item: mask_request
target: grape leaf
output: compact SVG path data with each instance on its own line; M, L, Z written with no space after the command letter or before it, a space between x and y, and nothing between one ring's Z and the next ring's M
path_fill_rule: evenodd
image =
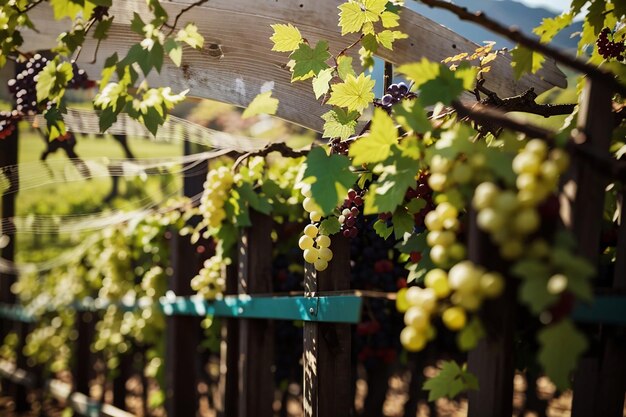
M325 61L329 59L331 55L328 51L328 43L325 41L319 41L313 49L307 43L300 43L298 47L290 56L290 57L295 63L292 69L292 81L298 79L302 80L310 78L316 75L328 67Z
M457 335L457 344L462 351L468 351L474 349L477 345L480 340L485 336L485 331L481 321L476 315L470 321Z
M392 109L393 112L396 116L396 120L408 131L412 130L418 133L425 133L432 130L432 125L427 116L426 112L418 98L411 100L404 100L398 105L394 105Z
M179 30L176 36L176 41L187 43L191 47L195 49L202 49L204 45L204 38L198 31L198 27L192 23L188 23L183 29Z
M364 24L376 22L380 20L382 14L385 10L387 0L351 0L338 6L340 10L339 17L339 25L341 28L342 35L361 31ZM389 17L386 16L387 23L389 23Z
M327 93L330 87L329 83L333 76L333 68L328 68L321 71L318 75L313 78L312 84L316 99L318 99L322 96Z
M394 233L396 239L402 239L405 233L412 233L415 222L413 216L407 212L408 211L400 206L393 214L392 218Z
M523 280L520 286L518 294L519 301L529 307L534 314L538 314L557 300L557 296L549 293L547 289L547 283L551 273L548 266L541 262L533 260L526 260L515 263L511 271L512 274Z
M397 68L397 72L404 75L409 79L413 81L414 88L418 88L423 84L430 80L435 79L440 73L441 66L439 63L431 61L423 57L421 61L402 65Z
M276 113L279 104L279 100L271 96L272 92L268 91L263 93L258 94L250 103L243 113L242 118L247 118L261 114L267 114L272 115Z
M357 120L359 113L354 111L348 112L341 108L335 108L322 115L321 118L325 120L323 136L325 138L331 138L338 137L343 140L355 133L355 129L357 124Z
M346 156L334 154L332 155L327 155L325 150L318 146L310 151L306 159L303 179L306 183L314 180L311 187L313 198L320 207L324 215L329 214L338 204L342 202L349 188L354 185L357 179L357 175L350 170L350 161Z
M337 71L340 78L345 81L348 75L356 76L356 75L352 65L353 58L347 55L341 55L337 57Z
M98 22L94 32L94 38L98 40L103 40L107 39L108 35L108 32L113 22L114 18L115 17L109 17L111 18L104 19Z
M341 225L336 217L331 216L321 221L319 229L319 233L325 235L332 235L338 233L341 229Z
M174 64L178 67L180 67L182 60L182 55L183 51L182 47L178 42L171 38L168 38L165 43L164 46L165 51L168 55Z
M364 212L366 214L373 214L389 212L394 212L397 206L403 202L407 189L411 186L415 186L416 181L415 176L418 169L418 165L416 160L402 154L397 147L392 152L392 154L386 162L383 171L376 182L371 185L366 198Z
M393 50L393 45L394 41L401 39L405 39L409 36L400 31L385 30L376 34L376 39L379 44L390 50Z
M423 284L423 278L428 271L432 270L435 266L431 259L429 253L431 248L427 248L422 251L421 250L422 258L418 263L407 264L406 269L408 270L407 283L415 282L419 284ZM425 233L421 234L425 236Z
M47 123L48 135L49 140L53 140L62 135L66 134L66 127L61 112L58 107L54 106L45 112L44 117Z
M368 74L366 77L362 72L356 79L353 75L348 75L345 82L333 85L331 96L327 103L329 104L347 108L350 111L355 111L360 112L367 108L374 98L373 90L375 83Z
M454 72L447 68L445 65L441 64L440 73L436 78L427 81L419 87L421 92L420 97L421 102L425 107L440 102L447 105L457 98L464 90L464 80L456 77Z
M478 390L478 379L464 367L462 368L454 361L443 361L441 370L438 375L429 379L424 383L423 388L425 391L429 391L428 401L433 401L444 397L452 399L462 392L470 390Z
M291 52L297 49L303 40L299 29L290 23L288 24L276 24L270 25L274 31L273 35L270 38L274 44L271 51L286 52Z
M402 241L395 246L401 253L422 252L428 248L426 240L427 233L420 233L418 234L412 234Z
M68 62L58 63L57 60L50 60L38 75L36 89L37 101L41 102L45 100L58 100L63 96L67 83L72 79L73 75L72 65Z
M394 228L391 226L387 226L386 221L384 221L379 219L374 223L373 227L378 236L379 236L386 240L393 232Z
M535 73L542 67L545 57L540 54L522 46L518 45L511 52L512 66L514 70L514 74L517 79L521 78L522 75L526 73Z
M389 10L386 10L380 15L383 27L388 28L396 27L399 26L399 18L400 18L399 14Z
M569 375L575 368L579 357L588 347L587 339L578 330L572 323L570 319L564 319L564 320L546 327L539 331L537 338L541 346L538 356L538 361L542 365L547 376L552 380L559 390L564 390L570 387Z
M350 146L349 154L353 159L353 165L358 166L367 163L372 163L384 161L389 155L391 151L391 147L397 143L398 139L398 132L392 119L382 108L375 108L372 120L370 133L366 136L359 139Z
M554 17L546 18L542 20L541 24L533 29L533 33L540 36L540 42L545 43L549 42L563 29L572 23L574 17L574 13L568 12Z

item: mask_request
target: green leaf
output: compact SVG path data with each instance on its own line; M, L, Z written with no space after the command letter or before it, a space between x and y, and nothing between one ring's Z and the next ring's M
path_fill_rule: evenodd
M379 21L383 12L385 11L387 0L351 0L338 6L340 10L339 17L340 15L339 24L343 35L349 33L360 32L364 24L371 23ZM387 22L389 22L388 18L387 16Z
M325 150L317 146L310 151L305 162L304 181L309 182L313 181L311 189L315 202L319 205L322 210L324 215L328 215L340 203L341 203L349 188L352 187L357 179L357 175L350 170L350 161L346 156L334 154L332 155L327 155Z
M252 184L248 182L243 182L237 189L240 195L242 202L247 203L251 207L256 210L264 214L270 214L272 210L272 206L266 198L263 198L256 193L252 187Z
M109 30L112 25L114 18L115 17L111 17L102 20L97 23L94 33L94 38L98 40L103 40L107 39Z
M99 115L99 126L100 132L105 133L108 128L112 126L112 124L116 122L117 118L117 114L112 107L107 107L101 111Z
M544 263L533 260L526 260L518 262L514 265L511 271L512 274L523 280L518 291L518 298L521 303L527 305L532 313L536 315L543 311L557 300L558 296L549 293L547 287L548 280L551 275L549 267Z
M402 239L405 233L412 233L415 222L413 216L404 208L400 207L393 213L392 220L395 237L397 239Z
M476 315L470 321L457 335L457 344L462 351L469 351L473 349L477 346L479 341L485 336L485 331L481 321Z
M130 26L132 31L142 36L144 36L144 30L145 24L141 17L137 12L133 12L133 19L131 20L131 24Z
M334 108L321 116L322 119L325 120L323 136L325 138L333 138L338 137L343 141L355 133L355 130L359 113L354 111L349 112L341 108Z
M331 216L321 221L319 229L319 233L325 235L332 235L338 233L341 229L341 225L337 217Z
M270 25L274 31L274 32L270 39L273 41L274 45L271 51L289 52L296 50L303 41L301 34L298 28L297 28L290 23L288 24L276 24Z
M408 35L400 31L385 30L376 34L377 43L390 50L393 50L393 44L396 40L408 38Z
M430 248L427 248L421 252L422 254L422 259L418 263L414 264L407 264L406 268L409 272L407 279L407 283L415 282L423 285L423 278L428 271L432 270L435 266L432 261L429 254Z
M575 15L575 14L571 12L567 12L557 16L543 19L540 25L533 29L533 33L540 36L540 42L545 43L549 42L563 29L571 24Z
M580 355L587 349L588 345L587 339L576 328L568 318L557 323L546 327L539 331L537 338L541 346L538 356L538 361L542 366L547 376L552 380L559 390L564 390L570 387L569 375L575 368Z
M333 85L331 96L327 103L329 104L347 108L350 111L355 111L360 112L367 108L374 98L373 88L376 80L372 80L370 76L365 76L362 72L356 79L353 75L348 75L345 82Z
M57 60L51 60L38 75L37 86L36 84L37 98L37 102L58 100L63 96L67 83L72 79L73 75L72 65L68 62L58 63Z
M204 37L199 33L196 25L192 23L188 23L183 29L179 30L176 36L176 41L187 43L191 47L195 49L202 49L204 44Z
M422 84L420 88L421 93L419 98L424 106L434 105L439 102L446 104L450 104L453 100L457 99L464 90L464 80L455 77L453 72L442 64L439 76Z
M295 63L293 67L292 81L298 79L302 80L310 78L316 75L321 71L329 67L325 61L329 59L331 55L328 51L328 43L325 41L319 41L313 49L308 44L304 43L299 44L298 48L289 56Z
M398 143L398 132L392 119L382 108L375 108L370 131L368 135L357 140L350 147L349 154L353 159L353 165L358 166L367 163L372 163L384 161L390 154L392 146Z
M242 118L247 118L261 114L267 114L272 115L276 113L279 104L279 100L271 96L272 92L270 91L259 94L255 97L242 114Z
M427 203L425 199L421 198L413 198L406 206L407 209L410 214L415 214L422 210L422 209L426 207Z
M401 253L422 252L428 248L426 240L427 233L420 233L418 234L412 234L402 241L395 246Z
M423 57L421 61L402 65L397 68L397 72L404 75L413 82L414 88L418 88L423 84L430 80L434 79L439 76L441 68L446 67L436 62L431 61Z
M75 20L80 13L83 16L90 16L95 6L93 3L86 2L88 3L73 1L63 0L50 0L50 5L52 6L55 20L60 20L65 17L69 17L70 19Z
M425 133L432 130L433 128L426 111L418 98L411 100L403 100L399 105L395 105L392 107L392 111L395 115L397 120L405 130L409 131L411 130L417 133Z
M322 96L327 93L330 87L329 83L333 76L333 68L328 68L323 70L313 78L312 84L316 99L318 99Z
M511 52L512 66L514 70L515 77L518 79L525 73L535 73L542 67L545 57L540 54L522 46L518 45Z
M165 51L168 55L174 64L178 67L180 67L182 60L183 48L178 42L171 38L168 38L164 45Z
M387 226L386 221L384 221L379 219L374 223L373 227L378 236L379 236L386 240L393 232L394 228L391 226Z
M403 202L407 189L411 186L415 186L416 181L415 176L418 169L418 165L415 159L402 155L397 148L392 151L392 156L385 162L385 166L383 171L376 182L371 185L366 198L364 211L365 215L389 212L394 212L397 206Z
M452 399L462 392L470 390L478 390L478 381L476 377L468 371L465 367L461 368L455 361L443 361L442 368L438 375L427 380L423 385L423 389L429 392L428 401L434 401L440 398L447 398Z
M44 118L46 119L49 139L50 141L55 139L60 136L66 134L66 127L59 107L53 106L44 113Z
M353 57L346 55L341 55L337 57L337 71L340 78L345 81L348 75L356 76L355 72L352 65L353 61Z

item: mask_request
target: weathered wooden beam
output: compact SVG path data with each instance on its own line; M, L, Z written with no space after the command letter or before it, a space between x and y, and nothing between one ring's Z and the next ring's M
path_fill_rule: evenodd
M235 318L227 318L222 321L220 352L220 373L219 386L218 415L221 417L238 417L238 376L239 348L239 321ZM234 258L232 264L226 267L226 289L225 294L229 295L236 294L238 290L237 258Z
M323 121L318 117L329 109L322 105L313 97L311 84L307 82L290 83L290 73L285 66L287 55L271 51L272 23L291 23L299 27L304 37L314 44L320 39L328 40L332 52L337 53L356 39L354 34L342 38L337 22L339 0L326 0L313 3L299 2L277 2L273 0L239 1L216 0L196 7L180 20L195 22L207 41L202 52L186 48L180 69L167 61L160 74L152 74L149 78L154 85L169 85L178 90L190 88L190 96L217 100L244 107L263 89L271 89L280 102L277 116L315 130L321 130ZM425 58L438 61L461 52L471 52L479 46L446 28L408 9L402 9L399 29L408 34L408 39L397 41L392 52L379 47L380 58L397 65ZM109 12L116 17L108 38L97 50L98 41L87 39L80 56L79 63L88 73L99 74L107 57L116 52L121 56L140 38L127 27L135 12L147 14L146 3L140 0L115 2ZM517 95L533 86L538 93L555 86L566 86L565 77L553 63L547 62L539 73L515 80L510 64L510 56L501 56L491 64L491 71L485 74L487 86L502 97ZM33 19L40 32L24 31L25 42L24 51L53 47L58 33L69 28L70 21L54 22L50 8L43 4L32 10ZM179 0L162 3L172 18L192 2Z
M305 322L304 327L303 364L304 362L303 407L305 417L342 417L350 415L354 404L351 370L351 334L350 325L344 324ZM327 269L322 272L316 272L311 264L305 264L305 296L315 299L320 291L346 290L350 288L350 243L348 238L338 235L333 237L331 246L334 256ZM310 307L310 314L316 314L318 307Z
M269 320L263 320L241 319L239 323L239 372L238 413L239 417L245 417L253 415L259 417L273 417L274 382L272 368L274 361L274 336L273 323ZM252 226L243 230L238 247L238 294L249 294L270 293L272 289L272 243L271 234L273 226L273 221L271 217L251 210L250 217Z

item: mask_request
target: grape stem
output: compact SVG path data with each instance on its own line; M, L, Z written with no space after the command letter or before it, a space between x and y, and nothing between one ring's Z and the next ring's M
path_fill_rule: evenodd
M276 142L268 145L261 150L252 152L248 152L238 157L234 164L233 163L232 172L236 171L238 166L244 162L247 159L253 156L266 156L273 152L279 152L282 156L290 158L297 158L308 155L309 150L296 151L289 147L283 142Z
M444 9L451 12L461 19L475 23L493 32L501 35L512 41L532 50L554 59L558 62L571 68L586 74L595 79L604 83L622 95L626 95L626 87L617 81L612 74L587 63L580 59L563 52L555 48L542 43L524 34L516 27L507 27L488 17L484 12L480 11L472 13L468 9L443 0L419 0L423 3L432 8L437 8Z
M162 25L171 29L170 30L167 34L166 38L170 36L175 30L177 26L179 20L182 16L184 14L190 10L196 7L208 2L210 0L199 0L195 2L184 8L176 15L174 20L172 24L171 25L166 22Z

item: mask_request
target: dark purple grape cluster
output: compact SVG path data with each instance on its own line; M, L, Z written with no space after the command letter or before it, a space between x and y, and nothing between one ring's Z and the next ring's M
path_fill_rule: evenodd
M339 138L334 138L329 141L329 142L331 153L332 154L347 155L349 150L349 148L351 141L347 140L348 141L343 141Z
M13 133L17 127L17 123L19 120L19 115L16 110L10 112L6 111L0 111L0 140L4 139Z
M9 92L13 95L16 105L15 110L21 114L34 114L38 113L38 106L36 92L37 76L47 64L48 60L40 54L36 54L20 66L23 69L17 74L15 78L8 81Z
M341 207L341 213L339 217L339 221L341 224L341 230L344 237L353 238L358 235L358 228L356 224L357 216L361 213L360 208L363 204L363 196L365 192L364 190L358 190L350 189L348 192L347 197Z
M374 103L375 106L384 108L388 111L391 111L392 106L406 98L407 99L411 99L416 97L415 93L410 92L408 86L403 82L398 83L390 85L387 89L384 96L380 99L376 99Z
M409 202L413 199L422 199L426 201L426 206L418 212L414 214L414 219L416 227L423 228L426 215L435 208L433 200L433 194L432 190L428 184L429 173L425 171L421 171L418 176L416 187L408 189L405 196L405 200Z
M95 82L89 79L85 70L79 68L75 62L76 61L72 61L73 77L68 84L66 88L73 89L87 89L95 87Z
M624 54L626 51L626 43L624 42L624 38L622 35L622 40L617 42L612 31L608 28L604 28L600 33L598 38L596 42L598 49L599 54L605 59L615 59L619 61L624 61Z

